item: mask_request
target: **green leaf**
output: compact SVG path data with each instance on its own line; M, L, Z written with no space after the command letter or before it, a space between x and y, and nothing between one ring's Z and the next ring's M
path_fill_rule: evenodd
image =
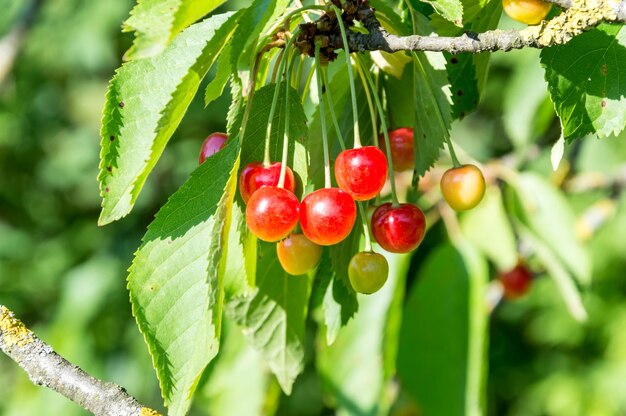
M484 302L484 291L488 274L487 263L468 246L464 244L461 254L450 245L440 247L430 255L420 271L406 303L400 336L398 358L398 375L404 387L416 400L421 411L428 415L484 415L484 360L486 344L487 312Z
M147 177L157 162L171 136L183 117L200 83L233 29L239 15L225 14L213 17L186 30L159 57L130 62L120 68L110 83L103 115L100 171L99 175L100 189L103 200L99 224L103 225L125 216L130 212Z
M445 59L441 53L427 52L413 52L414 112L415 162L414 183L418 176L422 176L438 160L440 152L446 139L450 137L450 130L452 119L452 112L449 85L445 68Z
M549 87L549 91L557 113L563 123L565 140L579 138L590 133L595 133L600 137L617 134L624 129L626 121L626 32L622 25L603 24L592 30L575 37L565 45L552 47L541 51L541 61L545 68L545 77Z
M288 0L253 0L251 5L247 8L241 19L239 26L235 32L231 44L231 63L232 67L235 71L234 78L242 85L247 85L248 81L248 77L247 72L252 68L253 64L254 56L257 52L253 41L261 34L268 24L272 22L277 16L284 12L289 2Z
M131 267L128 282L134 315L148 345L161 386L162 393L171 415L183 415L188 408L198 380L206 366L216 354L219 346L222 307L224 263L222 253L225 247L236 183L239 149L237 141L232 141L223 150L211 157L193 172L191 177L164 205L150 225Z
M383 86L387 97L393 97L393 100L387 100L386 106L387 114L389 121L389 129L412 126L414 121L413 100L414 100L413 85L413 80L414 76L413 69L413 62L406 66L401 79L397 79L388 75L383 78Z
M540 176L532 173L522 173L514 184L521 210L520 218L524 224L545 242L576 277L581 284L588 285L591 279L591 260L588 252L576 234L576 216L562 193Z
M228 313L242 329L244 334L253 347L262 354L286 394L290 394L294 380L304 367L304 348L305 322L311 283L307 276L291 276L283 270L276 256L275 244L260 242L257 263L256 288L251 296L234 299L228 304Z
M173 38L181 31L222 4L225 0L139 0L137 4L133 9L123 26L125 32L135 31L135 37L133 45L124 55L127 60L151 57L163 52Z
M361 230L356 225L349 236L338 244L328 248L329 256L324 256L320 265L318 273L320 281L319 288L322 292L323 299L322 303L326 333L326 341L329 346L334 342L341 328L346 325L358 310L359 306L356 293L351 286L348 275L348 265L352 257L359 249ZM357 224L361 221L357 217Z
M475 246L491 261L495 264L500 271L507 271L515 267L518 261L518 255L515 237L512 226L507 216L499 187L489 187L483 200L479 205L464 214L461 219L463 233L468 240ZM489 224L489 232L485 232L486 224Z
M449 53L444 54L446 59L448 75L451 86L452 100L453 103L452 112L454 118L463 118L477 107L479 98L479 93L473 54L465 54L453 55Z
M434 8L436 12L447 20L451 22L455 25L459 27L463 27L463 4L458 0L423 0Z
M398 294L403 295L403 290L398 291L398 287L404 287L411 255L384 254L390 265L389 278L381 290L371 295L359 295L359 312L339 333L336 340L332 346L327 346L322 343L317 358L317 366L324 388L333 396L338 408L337 415L371 415L388 414L389 398L384 396L385 388L391 374L386 370L387 366L383 358L387 356L387 350L396 346L393 340L398 334L389 331L390 313L398 313L392 306L403 300L395 298ZM391 351L389 357L395 357L395 352ZM399 319L396 315L393 319Z
M232 49L229 43L223 49L217 64L217 69L214 77L207 86L205 93L205 106L207 106L213 101L221 96L226 85L231 77L232 70L231 59L231 53Z

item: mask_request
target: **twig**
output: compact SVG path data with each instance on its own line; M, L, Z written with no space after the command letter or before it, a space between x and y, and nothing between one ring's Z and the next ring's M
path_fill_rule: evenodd
M23 369L34 384L50 388L76 403L97 416L160 416L157 412L141 405L121 387L115 384L101 381L91 376L59 355L48 345L42 341L31 331L5 306L0 305L0 349Z
M401 36L391 34L384 29L376 17L373 9L367 6L367 2L361 3L352 18L360 21L369 33L348 32L348 42L351 52L359 52L380 50L392 53L399 51L446 51L452 53L459 53L463 52L478 53L486 51L505 51L527 47L542 48L566 43L574 37L604 22L626 23L626 0L548 0L566 9L559 15L538 25L519 30L493 30L482 33L468 32L456 37L424 36L417 35ZM298 46L303 53L310 53L309 39L317 38L324 39L324 45L328 51L343 48L343 43L339 33L331 29L325 33L307 33L308 38L303 38ZM328 17L322 21L328 27ZM335 58L329 54L330 59Z

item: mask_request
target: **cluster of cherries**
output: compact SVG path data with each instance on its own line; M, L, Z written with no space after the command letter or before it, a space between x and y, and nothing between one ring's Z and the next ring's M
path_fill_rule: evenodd
M303 274L317 266L322 254L322 246L334 245L342 241L352 232L357 216L357 207L355 201L366 201L375 198L384 186L388 175L388 165L386 156L380 148L373 146L365 146L342 151L335 161L334 172L338 187L328 187L316 190L306 195L300 203L294 192L297 183L291 169L285 166L283 187L278 187L282 164L277 162L266 165L256 162L246 165L240 173L239 182L239 192L246 206L246 220L248 228L255 236L264 241L277 243L277 256L284 270L293 275ZM385 203L376 208L371 217L371 232L377 243L386 251L396 253L410 252L419 246L425 234L425 218L423 213L416 205L405 203L399 204ZM479 203L484 193L485 185L481 171L474 165L466 165L446 171L441 180L441 188L444 198L453 209L460 210L470 209ZM381 288L387 279L388 265L384 256L370 251L355 253L349 264L348 273L352 286L357 292L370 294ZM389 132L390 152L395 171L411 170L414 164L413 133L412 128L399 128ZM199 161L201 163L224 146L228 137L222 133L215 133L206 138L201 149ZM302 233L293 233L299 222ZM383 139L381 147L386 150Z

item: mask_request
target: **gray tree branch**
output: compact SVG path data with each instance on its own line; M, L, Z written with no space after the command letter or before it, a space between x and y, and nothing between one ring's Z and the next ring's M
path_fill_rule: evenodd
M57 392L98 416L160 416L157 412L141 405L121 387L115 384L101 381L91 376L59 355L48 345L42 341L31 331L5 306L0 305L0 349L23 369L35 384L47 387Z
M348 31L348 43L351 51L358 52L379 50L388 52L407 51L445 51L453 53L469 52L476 53L487 51L505 51L527 47L540 48L564 44L573 38L603 22L626 23L626 0L546 0L565 9L562 13L548 21L544 21L537 25L528 27L522 30L493 30L482 33L468 32L455 37L413 35L409 36L397 36L386 31L375 16L375 11L363 2L353 14L354 18L362 22L369 34ZM301 35L298 46L302 52L311 54L315 46L311 43L318 39L322 40L323 47L330 51L343 48L342 36L335 30L317 34L309 29L307 35Z

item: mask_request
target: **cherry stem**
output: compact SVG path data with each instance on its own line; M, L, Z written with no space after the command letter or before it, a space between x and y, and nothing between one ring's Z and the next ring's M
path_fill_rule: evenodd
M276 77L280 64L282 61L285 50L286 49L281 49L281 50L275 62L273 70L271 79L271 83L275 83L276 79Z
M373 133L373 139L374 145L378 147L378 131L376 114L370 93L364 73L363 74L364 70L361 65L359 60L356 66L358 73L359 71L360 78L363 84L366 97L371 118L372 127Z
M267 167L271 164L270 145L272 126L279 94L281 82L276 84L270 109L270 111L267 125L265 141L263 165ZM289 39L286 44L284 50L288 52L291 45L295 36L297 35L298 29L296 29L293 34ZM282 74L284 67L286 61L288 57L284 57L279 64L278 73ZM285 78L285 82L288 88L288 82Z
M447 135L445 138L450 154L453 164L454 168L457 168L462 166L457 157L452 143L450 138Z
M372 252L372 246L370 232L369 227L367 221L366 213L362 203L358 202L357 203L363 227L363 229L365 240L365 251L370 252Z
M351 94L353 118L354 120L354 148L357 148L361 147L360 133L358 115L356 91L354 77L352 69L351 57L345 28L342 18L342 12L336 5L331 5L331 7L335 13L340 29L344 48L349 80Z
M247 100L242 118L241 126L239 134L239 144L241 147L245 133L251 110L251 106L255 92L256 80L259 69L260 63L264 52L259 52L256 57L255 62L252 69L252 75L250 78L247 88L247 92L248 100Z
M397 196L393 166L389 136L387 127L381 102L375 89L375 85L368 71L364 68L363 72L372 90L374 101L378 110L385 142L388 166L388 173L391 186L392 206L397 207L399 204ZM360 56L356 58L360 60Z
M304 86L302 97L302 105L306 104L305 103L305 100L308 94L311 82L315 73L315 67L313 64L311 67Z
M320 56L320 43L316 41L315 48L315 63L317 79L317 85L319 101L320 116L322 131L324 162L324 168L325 188L331 188L332 184L331 183L330 168L329 151L326 124L325 113L323 101L322 74L319 54Z
M285 75L286 88L285 105L285 120L284 135L280 173L278 185L279 188L283 188L285 180L288 158L289 133L290 129L290 85L291 69L297 59L297 55L294 54L290 61L288 62ZM290 58L287 55L285 59ZM290 54L288 50L286 54Z
M327 99L328 103L333 124L336 131L337 136L341 149L344 150L346 149L345 142L343 138L341 130L338 121L335 110L334 101L333 101L330 89L327 83L326 71L323 67L321 73L323 85L325 88L325 95Z

